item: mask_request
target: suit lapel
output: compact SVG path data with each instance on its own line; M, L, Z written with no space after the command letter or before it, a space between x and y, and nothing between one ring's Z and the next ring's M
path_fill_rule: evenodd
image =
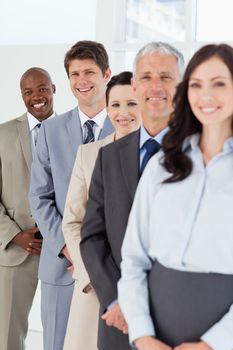
M120 152L120 158L123 176L125 180L128 190L133 200L139 179L139 141L140 133L138 129L137 131L127 136L127 139L125 144L121 147Z
M22 149L23 154L29 171L31 170L32 158L31 148L30 137L29 125L28 124L27 115L25 114L19 118L18 119L17 127L19 136L19 138Z
M109 134L114 132L115 131L113 126L108 116L106 116L103 127L99 135L99 138L97 139L102 139L109 135Z
M66 119L66 124L67 130L69 137L70 142L74 153L76 155L79 144L80 146L83 142L83 138L82 133L80 120L78 110L78 108L76 108L72 110Z

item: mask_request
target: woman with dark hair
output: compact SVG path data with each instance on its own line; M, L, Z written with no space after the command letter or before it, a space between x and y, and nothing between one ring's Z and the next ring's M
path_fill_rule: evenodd
M170 130L163 140L162 151L152 158L140 181L131 213L122 250L122 278L119 283L119 302L128 323L130 340L140 350L233 350L233 244L232 221L233 193L233 48L225 44L204 46L195 53L187 66L183 80L178 87L174 100L175 108L170 124Z
M97 333L99 308L99 304L94 290L90 284L89 277L83 264L79 249L81 224L85 213L88 196L88 190L97 155L100 148L118 139L139 128L141 121L141 113L131 85L132 72L125 71L113 76L107 85L106 94L106 102L108 115L115 129L115 133L102 140L96 142L83 145L79 147L71 178L67 196L63 219L63 226L62 226L66 244L72 260L73 264L70 269L75 280L75 284L64 347L64 350L80 350L84 349L89 350L93 350L97 349Z

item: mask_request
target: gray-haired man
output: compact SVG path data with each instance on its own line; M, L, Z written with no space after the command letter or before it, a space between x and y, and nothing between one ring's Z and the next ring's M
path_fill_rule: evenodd
M158 149L166 130L170 115L173 111L172 102L176 87L181 78L184 62L182 54L170 45L159 42L152 42L143 47L136 56L134 66L134 75L132 83L141 109L143 122L141 128L116 142L107 146L100 150L94 171L90 188L89 200L81 234L82 238L81 245L81 251L85 265L100 302L102 317L100 321L98 345L99 350L118 349L125 350L130 348L128 338L119 331L127 332L127 327L117 301L117 282L120 278L121 247L124 236L129 214L138 182L141 174L145 167L148 160ZM105 326L116 326L119 330ZM111 167L107 165L111 162Z

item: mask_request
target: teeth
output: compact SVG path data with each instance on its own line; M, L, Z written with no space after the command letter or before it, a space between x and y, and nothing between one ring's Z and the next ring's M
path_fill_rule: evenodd
M217 110L217 108L215 107L208 107L204 108L201 108L201 110L205 113L211 113Z
M34 108L38 109L44 106L45 105L45 101L44 103L38 103L33 105Z
M130 119L131 120L127 119L118 119L117 122L122 125L126 125L133 121L133 118L132 120Z
M164 97L149 97L149 100L154 101L160 101L164 99Z
M91 90L91 88L84 88L80 89L82 88L77 89L81 92L86 92Z

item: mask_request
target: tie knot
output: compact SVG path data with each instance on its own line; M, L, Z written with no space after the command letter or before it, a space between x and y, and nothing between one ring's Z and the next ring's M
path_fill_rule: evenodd
M84 123L87 127L87 128L91 127L92 129L93 127L96 123L92 120L88 120Z
M84 140L84 144L89 143L95 141L95 138L93 130L94 125L96 125L96 123L92 120L87 120L84 124L86 128L87 131L86 136Z
M153 139L149 139L144 143L144 147L145 147L148 154L151 155L155 154L160 148L160 144L155 140Z

